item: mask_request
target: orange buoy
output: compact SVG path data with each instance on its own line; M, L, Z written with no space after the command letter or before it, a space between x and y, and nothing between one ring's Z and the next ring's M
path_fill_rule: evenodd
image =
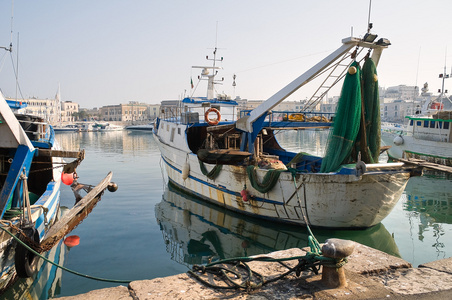
M62 182L67 185L71 185L73 183L74 179L75 178L74 173L68 173L62 172L61 177Z
M210 125L217 125L221 120L221 114L218 109L214 108L209 108L205 113L205 121ZM209 117L209 113L212 112L216 113L217 117L216 119L210 119Z
M79 236L75 235L65 237L64 244L69 247L73 247L79 245L80 240Z

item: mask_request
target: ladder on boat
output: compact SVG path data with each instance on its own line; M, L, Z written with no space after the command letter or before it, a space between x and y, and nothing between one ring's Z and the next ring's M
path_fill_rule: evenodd
M317 75L314 79L322 75L323 74L328 73L328 75L324 78L322 82L314 93L309 99L306 104L303 108L303 111L314 110L316 105L324 98L331 88L337 84L345 75L350 65L353 61L350 60L351 57L355 57L361 53L364 48L360 48L358 54L353 52L357 51L352 48L348 52L344 53L340 59L334 64Z

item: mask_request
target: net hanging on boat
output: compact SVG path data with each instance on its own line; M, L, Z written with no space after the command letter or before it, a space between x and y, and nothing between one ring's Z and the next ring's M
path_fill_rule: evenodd
M354 144L360 128L361 108L361 88L360 84L361 70L359 65L355 60L351 65L345 77L341 93L336 110L334 124L329 136L325 156L322 161L320 172L332 172L337 170L344 162L348 161L351 155Z
M373 163L378 162L381 138L380 125L381 125L378 86L378 79L375 64L372 59L367 57L362 70L356 61L352 63L345 77L339 101L337 107L333 128L328 139L327 150L323 159L320 172L333 172L338 170L342 164L355 162L360 152L364 163Z
M358 136L355 149L356 153L361 152L361 158L366 163L377 163L380 152L381 135L380 105L379 101L378 78L375 64L371 58L366 58L365 62L362 69L362 92L363 96L364 118L365 122L361 122L360 134Z

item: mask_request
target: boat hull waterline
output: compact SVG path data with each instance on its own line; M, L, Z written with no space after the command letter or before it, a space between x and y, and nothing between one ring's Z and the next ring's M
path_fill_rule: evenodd
M167 174L170 181L185 191L213 203L241 213L286 223L302 225L307 225L303 217L304 213L310 226L333 228L365 228L373 226L381 222L391 211L399 199L410 176L409 172L403 171L367 173L359 176L353 175L335 175L318 173L296 174L296 189L291 172L282 172L275 188L267 193L263 194L252 188L247 176L246 167L230 165L224 165L218 177L214 180L207 179L200 169L197 156L192 153L184 152L162 142L156 137L160 149ZM249 201L243 201L241 194L245 184L252 197ZM191 173L186 180L182 179L182 170L187 162ZM269 170L257 169L257 177L262 179Z

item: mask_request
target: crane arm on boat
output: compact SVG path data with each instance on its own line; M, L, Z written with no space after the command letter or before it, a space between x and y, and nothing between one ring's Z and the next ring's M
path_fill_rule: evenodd
M372 58L377 65L383 49L390 45L389 41L382 39L375 43L371 42L367 42L358 38L350 37L342 40L343 45L321 61L297 78L249 113L249 115L243 117L238 120L236 124L236 128L244 132L253 132L253 123L257 121L264 115L301 87L310 81L334 62L353 48L357 46L366 48L373 49Z

